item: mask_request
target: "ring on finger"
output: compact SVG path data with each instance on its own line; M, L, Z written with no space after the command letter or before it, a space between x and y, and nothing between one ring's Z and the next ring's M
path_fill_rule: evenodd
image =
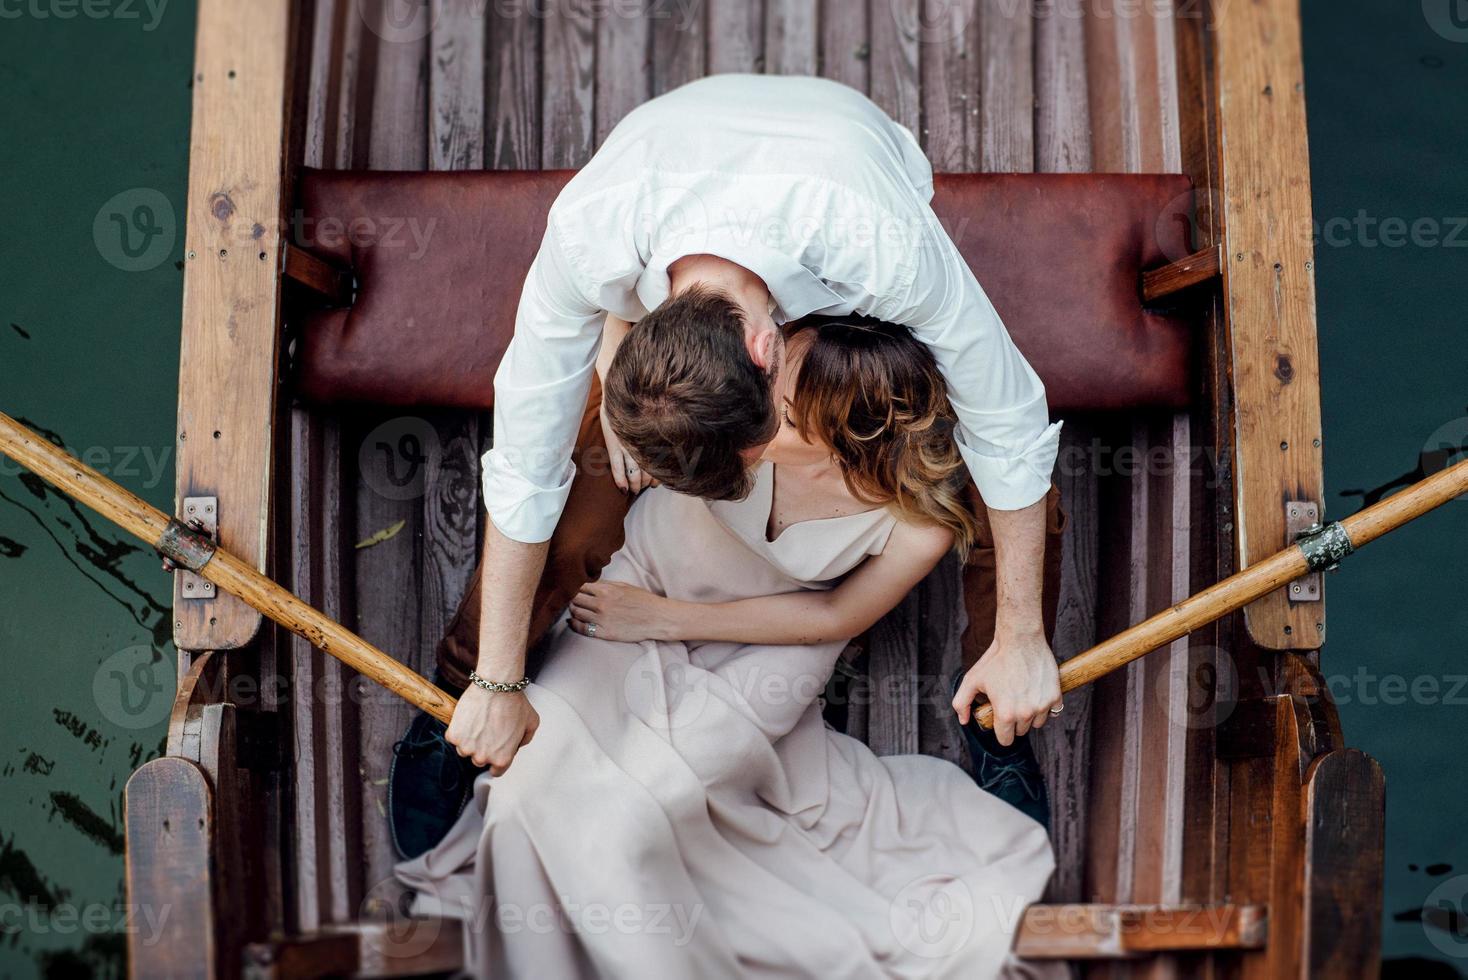
M585 627L586 635L592 637L596 636L598 629L597 625L593 623L587 623Z
M1064 703L1063 701L1049 709L1049 714L1052 716L1058 716L1064 711Z

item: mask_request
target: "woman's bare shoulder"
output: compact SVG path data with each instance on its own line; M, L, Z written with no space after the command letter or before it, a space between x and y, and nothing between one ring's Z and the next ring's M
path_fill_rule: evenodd
M884 550L884 554L921 560L935 560L954 547L954 536L951 530L942 526L903 519L899 516Z

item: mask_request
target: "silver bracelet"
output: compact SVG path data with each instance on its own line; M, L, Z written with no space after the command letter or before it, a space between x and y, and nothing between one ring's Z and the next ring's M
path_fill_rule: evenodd
M477 686L488 691L500 693L513 693L523 691L531 681L527 675L518 681L511 683L504 683L485 680L475 672L471 670L468 676L471 682Z

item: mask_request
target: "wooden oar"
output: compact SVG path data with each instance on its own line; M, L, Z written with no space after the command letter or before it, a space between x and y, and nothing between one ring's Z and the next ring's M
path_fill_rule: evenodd
M1083 686L1175 640L1236 610L1309 572L1330 568L1355 550L1468 491L1468 460L1464 460L1336 523L1312 531L1287 548L1182 601L1074 657L1059 667L1062 693ZM993 707L984 703L975 714L980 724L992 729Z
M0 412L0 451L153 547L176 566L193 571L382 686L446 723L451 719L456 702L432 683L264 576L251 565L222 549L202 534L168 516L37 435L8 416Z
M202 534L169 517L0 412L0 451L152 546L177 566L194 571L332 656L446 723L457 702L430 682L265 577L251 565L221 549ZM1285 549L1067 661L1060 669L1062 691L1068 691L1094 680L1229 613L1311 571L1329 568L1354 550L1468 491L1468 459L1337 523L1325 526ZM985 704L975 713L982 725L992 727L992 707Z

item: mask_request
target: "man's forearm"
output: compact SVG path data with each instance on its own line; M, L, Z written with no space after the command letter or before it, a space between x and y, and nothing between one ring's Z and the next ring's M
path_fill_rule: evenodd
M995 548L997 609L993 642L962 680L953 703L961 723L968 724L976 695L984 694L994 707L995 736L1001 746L1012 745L1014 738L1044 725L1062 706L1057 664L1045 634L1042 593L1048 504L1045 497L1018 511L988 510Z
M995 628L996 637L1044 636L1043 595L1047 508L1047 498L1043 498L1024 509L1009 511L989 509L988 515L995 543L997 609Z
M478 660L475 671L489 681L512 682L524 676L526 648L534 595L544 568L549 547L549 542L527 544L507 537L489 520L486 530L482 567L481 611Z

